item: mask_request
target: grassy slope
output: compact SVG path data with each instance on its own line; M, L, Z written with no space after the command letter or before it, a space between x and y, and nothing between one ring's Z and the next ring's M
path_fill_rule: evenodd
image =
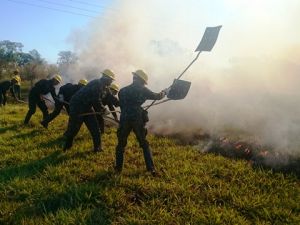
M162 177L153 178L146 173L141 150L138 147L132 135L127 147L124 171L120 177L113 173L114 149L116 144L115 129L108 130L103 138L104 152L96 155L88 151L92 146L91 139L85 127L82 128L71 151L64 154L61 150L62 141L60 137L66 127L67 116L61 116L49 126L49 130L43 129L38 122L41 117L40 113L34 115L30 127L21 126L27 107L22 105L14 106L9 105L0 109L0 224L146 224L300 224L300 193L299 180L293 177L261 170L254 170L244 161L234 161L218 156L203 154L198 152L192 147L175 145L172 140L150 136L149 138L153 151L154 159Z

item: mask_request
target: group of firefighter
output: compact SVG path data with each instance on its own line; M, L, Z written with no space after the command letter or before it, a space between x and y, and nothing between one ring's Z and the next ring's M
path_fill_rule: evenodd
M77 84L68 83L60 87L57 95L54 87L62 83L62 77L59 75L54 75L52 79L41 79L31 88L28 98L28 103L29 109L24 120L25 125L29 123L31 117L36 111L36 105L42 111L43 117L41 124L43 127L48 128L48 124L60 114L62 108L68 113L69 117L67 129L63 135L65 140L63 150L66 151L71 148L75 137L84 123L89 131L93 141L93 152L102 152L101 136L104 132L104 117L107 113L112 113L113 117L119 124L117 132L118 142L116 149L115 171L120 174L123 167L124 153L128 137L131 131L133 131L143 151L146 168L153 176L157 175L148 141L146 140L147 130L145 126L148 121L148 113L141 105L147 100L159 100L165 97L169 90L165 89L158 93L154 93L146 87L148 80L148 76L143 70L139 70L132 72L133 78L133 82L129 85L119 90L118 85L112 82L116 80L113 70L107 69L102 72L102 76L89 82L85 79L81 79ZM15 99L20 101L20 89L21 79L18 71L16 69L11 80L0 82L0 105L5 105L7 100L6 95L9 90ZM44 96L50 93L53 99L55 107L53 111L49 114L45 99L51 101ZM120 119L118 117L114 107L120 107ZM106 110L105 106L108 106L110 112Z

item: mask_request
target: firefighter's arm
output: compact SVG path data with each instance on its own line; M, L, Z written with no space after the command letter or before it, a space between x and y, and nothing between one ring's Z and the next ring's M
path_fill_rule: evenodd
M52 97L55 102L55 103L59 101L58 98L58 97L55 91L55 88L53 87L50 92L50 93Z
M118 121L118 117L114 107L113 104L108 104L109 109L113 116L116 121Z
M97 99L99 100L93 102L92 104L93 108L95 111L96 112L104 113L106 109L105 108L101 100L101 98Z
M160 91L162 92L156 93L151 91L147 88L145 88L144 91L145 97L149 100L160 100L165 97L166 93L165 91Z

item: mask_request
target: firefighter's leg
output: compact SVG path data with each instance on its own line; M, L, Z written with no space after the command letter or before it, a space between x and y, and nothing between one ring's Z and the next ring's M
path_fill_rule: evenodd
M7 100L7 96L6 92L3 92L3 98L2 102L3 100L3 105L6 105Z
M37 103L38 106L42 112L43 116L43 120L44 120L49 116L48 109L46 105L44 100L39 100Z
M149 144L147 140L146 139L147 130L146 129L143 122L137 121L136 121L133 126L133 130L140 145L140 146L143 150L144 158L147 170L151 172L156 170L155 169L152 156L151 149L149 148Z
M2 106L3 102L3 94L1 90L0 91L0 106Z
M67 130L65 133L66 140L65 145L63 150L66 151L66 150L71 148L72 146L74 137L77 135L80 129L83 122L82 120L76 117L69 117L68 125Z
M117 172L121 172L123 167L124 155L125 148L127 144L127 140L132 128L129 122L125 121L126 122L121 122L117 132L118 142L118 144L116 148L116 156L115 169Z
M24 124L28 124L30 120L32 115L36 112L36 102L37 102L36 98L32 95L29 94L29 98L28 103L29 109L25 118L24 123Z
M101 140L101 134L99 130L99 127L97 119L95 115L88 115L90 116L85 116L83 120L89 131L92 137L93 141L94 148L94 152L97 152L102 151Z
M57 103L55 104L55 108L42 122L42 124L48 125L48 123L49 123L57 117L60 113L63 107L63 104L61 103Z
M104 134L104 119L102 115L97 115L97 119L101 133L102 134Z

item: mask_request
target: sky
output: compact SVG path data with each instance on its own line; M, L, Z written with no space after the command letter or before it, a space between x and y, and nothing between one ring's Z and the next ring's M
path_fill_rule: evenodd
M73 45L68 42L69 36L73 31L87 26L91 21L100 16L104 10L110 10L111 0L90 0L88 1L82 0L5 0L0 0L0 40L8 40L16 42L21 42L24 46L23 51L27 52L33 49L38 50L44 59L51 63L56 63L58 51L73 50Z

